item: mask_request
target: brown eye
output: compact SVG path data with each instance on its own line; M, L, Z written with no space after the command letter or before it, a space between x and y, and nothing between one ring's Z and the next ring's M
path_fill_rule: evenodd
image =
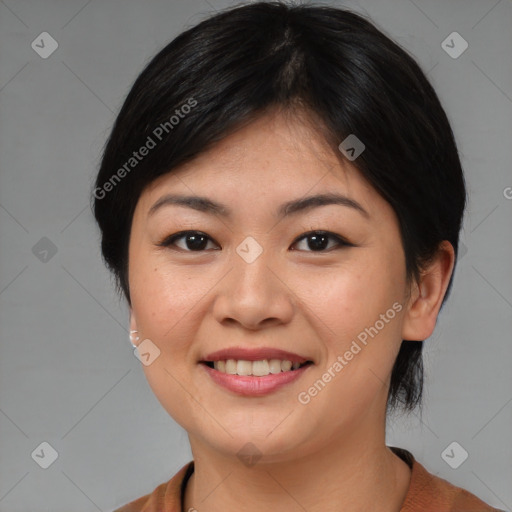
M339 236L327 231L312 231L301 236L294 244L294 245L304 240L307 240L307 246L310 250L306 252L327 252L325 248L332 249L333 247L354 246ZM334 241L334 246L329 246L329 240Z
M182 250L190 252L197 252L206 250L209 241L214 241L207 235L199 231L184 231L171 235L158 244L159 246L170 247L175 246ZM178 241L184 239L181 246L176 243Z
M156 245L171 248L177 248L186 252L200 252L208 249L208 243L211 242L218 246L211 237L204 233L199 231L183 231L169 236ZM307 248L298 249L308 252L328 252L334 248L348 247L353 245L336 234L326 231L311 231L303 235L295 241L293 246L305 240L307 241Z

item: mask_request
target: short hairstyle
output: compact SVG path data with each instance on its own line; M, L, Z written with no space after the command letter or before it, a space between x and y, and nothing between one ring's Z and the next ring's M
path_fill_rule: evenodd
M414 58L362 15L349 10L320 5L297 5L278 2L257 2L221 11L178 35L151 60L135 81L123 104L104 149L93 193L94 214L101 231L102 258L114 275L117 289L131 305L128 278L128 247L134 209L144 188L158 177L191 160L237 129L272 109L294 114L307 112L312 125L340 158L347 158L337 147L352 133L365 144L365 150L351 163L392 207L398 218L405 259L408 282L419 277L422 269L436 254L441 241L449 240L457 256L459 234L467 198L464 177L454 136L446 114L432 86ZM403 340L391 374L387 405L389 409L411 410L421 403L423 384L422 340ZM453 278L452 274L443 303L449 295Z

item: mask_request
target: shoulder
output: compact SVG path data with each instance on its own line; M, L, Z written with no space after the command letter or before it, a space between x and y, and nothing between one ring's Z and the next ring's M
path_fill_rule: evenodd
M402 452L401 457L412 465L411 478L408 492L400 512L504 512L492 507L484 502L475 495L464 489L456 486L441 478L430 473L418 462L414 458L410 453L399 449L394 449L395 453Z
M126 504L121 507L114 510L113 512L180 512L181 508L181 494L183 485L193 471L194 464L192 460L184 466L167 482L160 484L150 493Z
M126 504L121 507L114 510L113 512L151 512L159 510L162 510L166 488L169 483L163 483L154 489L151 493L141 497Z

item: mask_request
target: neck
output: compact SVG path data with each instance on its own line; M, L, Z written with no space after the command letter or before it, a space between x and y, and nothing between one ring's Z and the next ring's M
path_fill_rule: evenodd
M221 512L240 510L241 503L245 512L255 512L263 509L304 510L311 512L332 512L342 510L346 512L357 512L375 509L376 502L381 512L396 512L400 510L409 486L410 468L385 445L384 434L377 436L362 426L354 433L323 444L321 449L311 451L302 457L270 462L259 461L251 466L244 465L237 457L222 455L201 444L198 440L191 439L195 470L188 483L185 495L184 510L207 510L211 512Z

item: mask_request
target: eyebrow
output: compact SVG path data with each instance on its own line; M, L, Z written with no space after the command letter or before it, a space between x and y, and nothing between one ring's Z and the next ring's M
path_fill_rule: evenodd
M369 213L355 200L343 195L335 193L326 193L301 198L289 201L281 205L277 211L277 217L280 218L307 211L317 207L334 204L352 208L362 214L365 218L370 219ZM202 196L191 196L175 194L167 194L156 201L148 212L148 216L153 215L156 211L165 206L174 205L186 207L209 214L218 215L225 218L231 218L233 212L227 206Z

